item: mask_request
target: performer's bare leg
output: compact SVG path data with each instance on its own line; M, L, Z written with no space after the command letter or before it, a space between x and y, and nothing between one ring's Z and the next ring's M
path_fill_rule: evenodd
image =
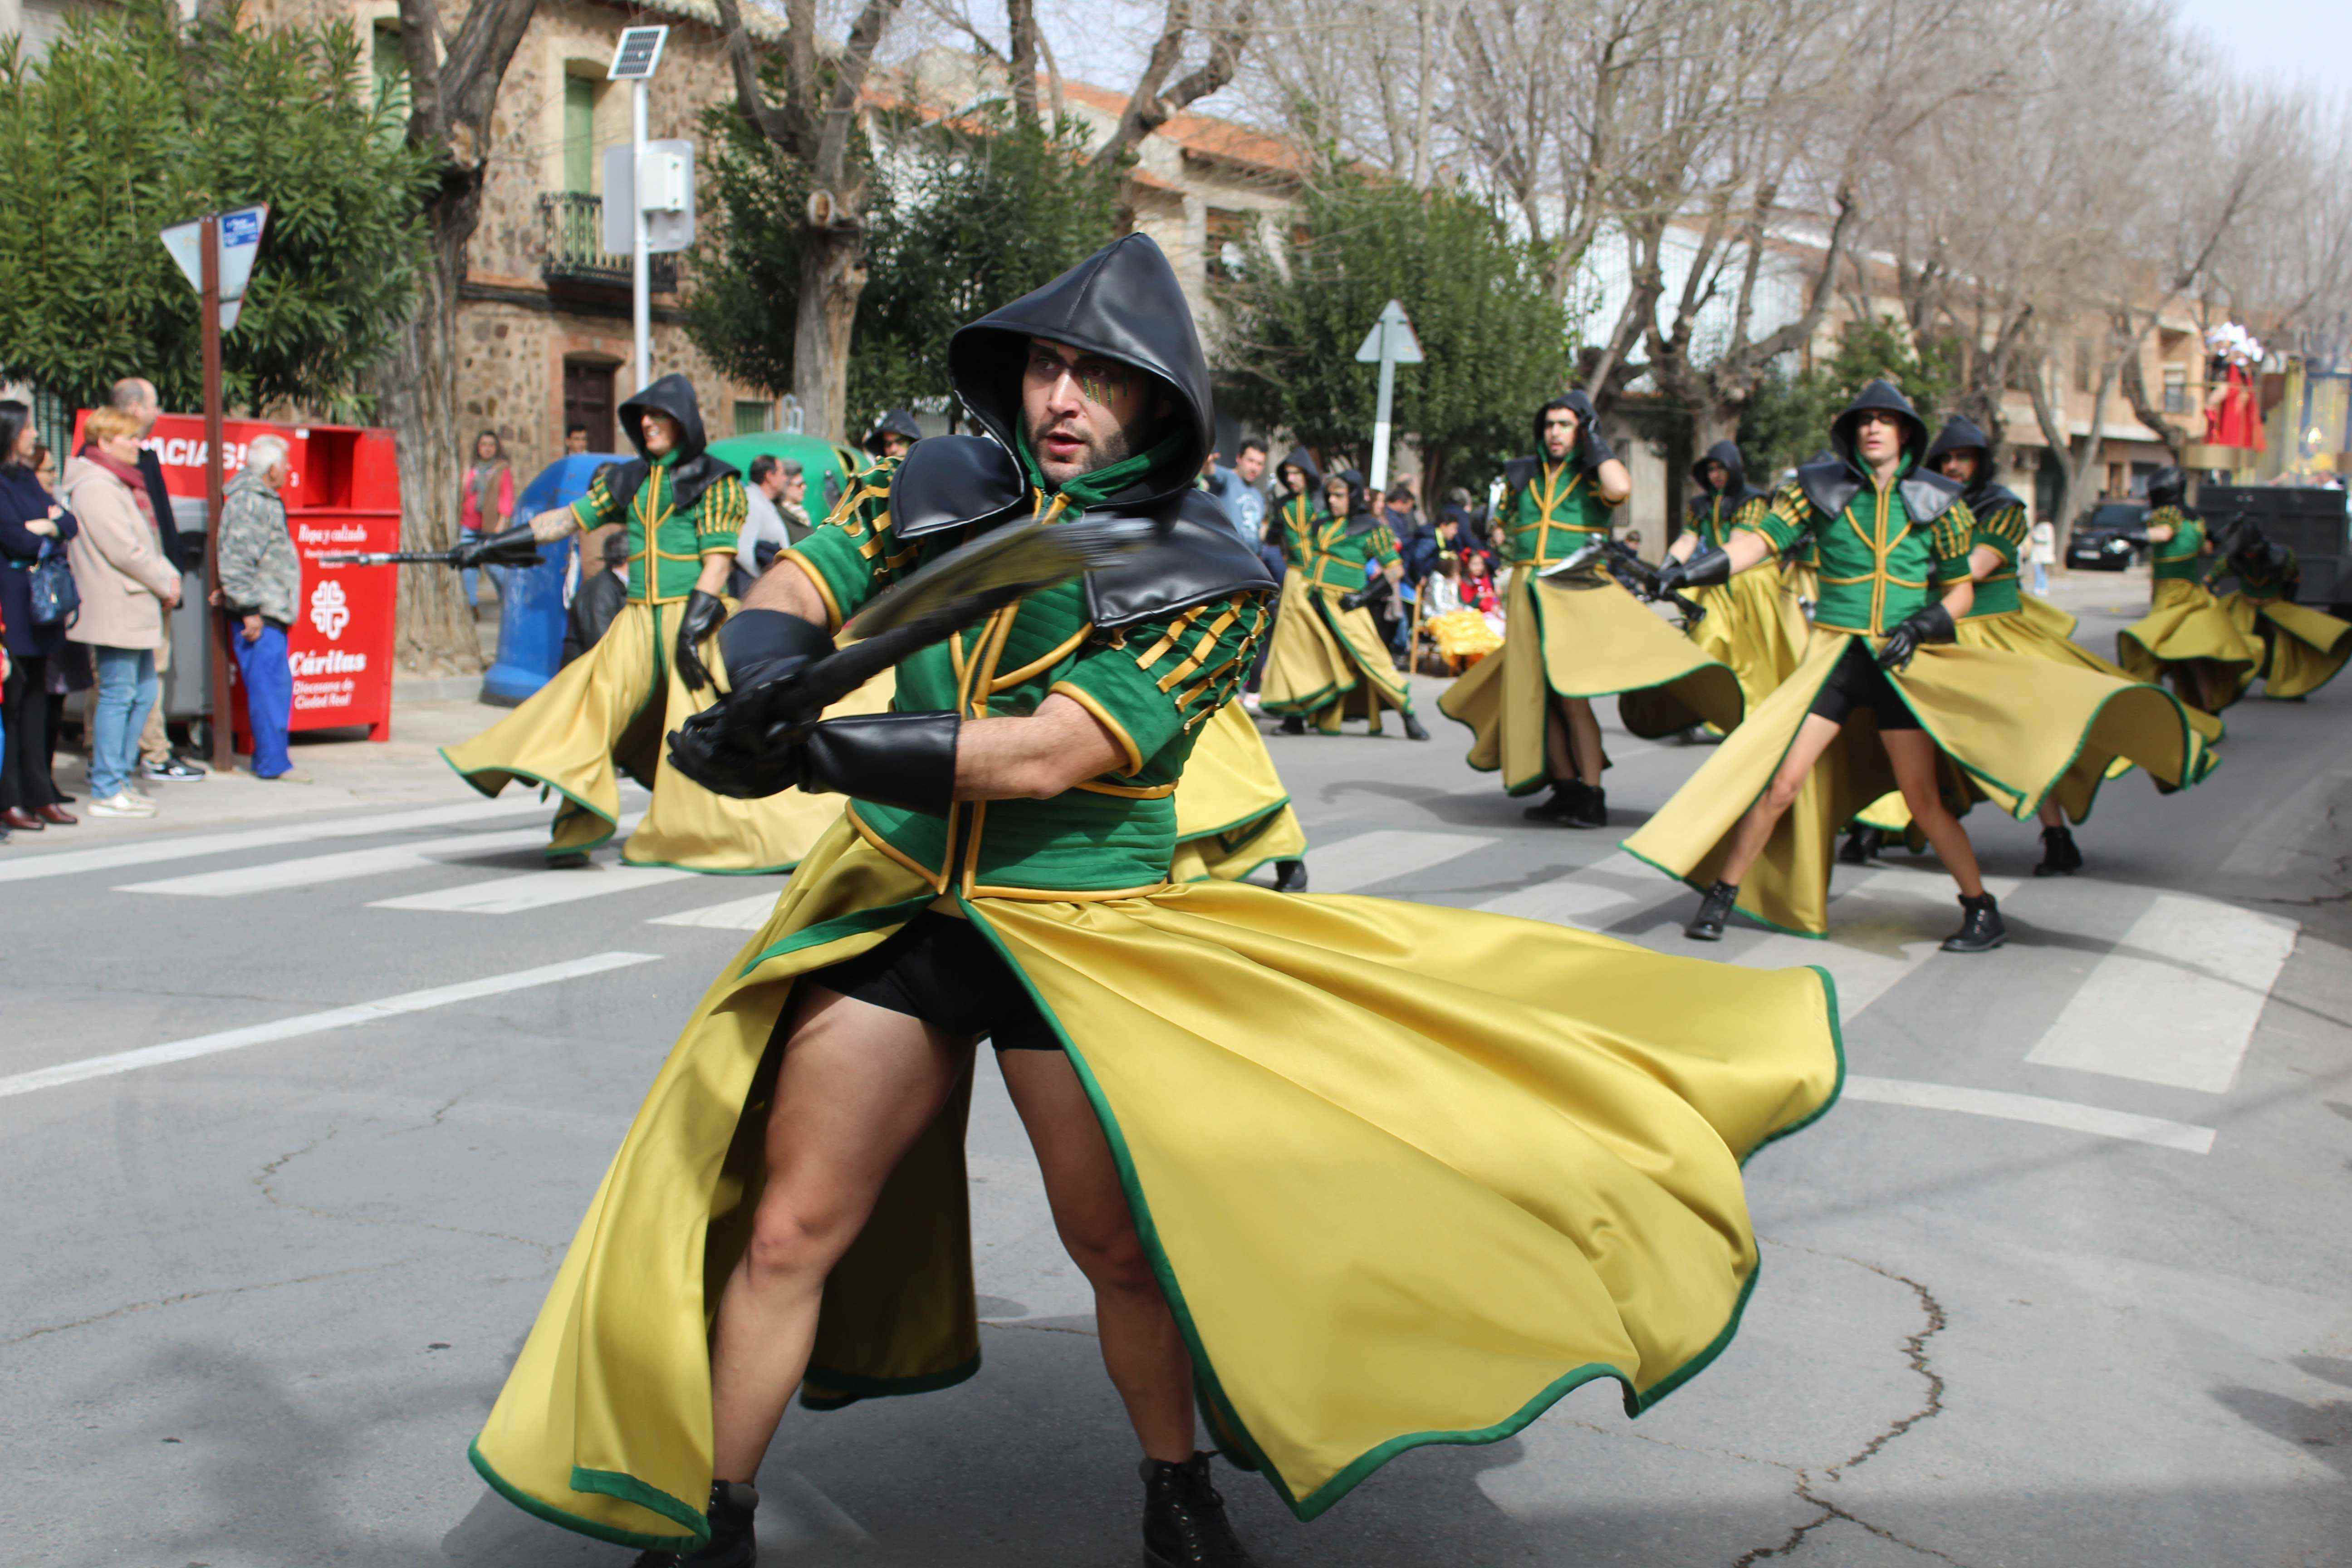
M1880 737L1894 769L1899 787L1916 825L1921 829L1966 898L1979 898L1984 891L1972 846L1957 817L1946 807L1937 786L1936 762L1938 748L1922 730L1883 731Z
M1004 1080L1036 1152L1058 1233L1068 1253L1094 1289L1101 1356L1149 1459L1181 1463L1195 1452L1195 1423L1190 1356L1133 1221L1113 1156L1091 1103L1068 1058L1057 1051L1012 1050L997 1054Z
M862 1229L889 1173L948 1099L969 1061L971 1045L912 1017L811 985L794 996L792 1029L781 1065L766 1136L767 1179L749 1246L720 1295L712 1358L716 1475L722 1481L751 1482L812 1353L824 1281Z
M1601 782L1603 768L1603 752L1600 724L1590 700L1570 697L1560 701L1568 727L1574 774L1585 784L1598 787Z
M1581 777L1573 757L1570 724L1565 709L1565 700L1548 695L1546 708L1546 760L1549 775L1556 784Z
M1842 723L1817 714L1808 714L1768 786L1734 829L1720 880L1737 886L1765 847L1780 820L1795 803L1811 771L1843 729Z

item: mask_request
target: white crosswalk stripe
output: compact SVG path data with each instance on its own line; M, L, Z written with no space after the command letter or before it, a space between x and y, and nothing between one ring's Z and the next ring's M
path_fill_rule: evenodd
M1812 940L1782 933L1770 933L1735 954L1732 960L1748 967L1776 968L1811 964L1828 969L1836 983L1841 1013L1849 1022L1937 953L1940 944L1957 928L1958 908L1953 886L1945 876L1885 868L1860 879L1838 893L1832 903L1832 941ZM2021 884L2021 879L1987 878L1983 885L1998 900L2007 901Z
M1491 837L1411 830L1381 829L1356 835L1309 853L1314 891L1345 894L1423 870L1496 843Z
M1666 893L1668 886L1654 870L1620 850L1561 878L1503 894L1475 906L1480 910L1559 923L1591 926L1603 923L1602 918Z
M470 834L262 863L252 866L124 885L115 890L188 897L227 898L354 880L431 866L445 858L504 853L544 846L548 829L542 825L500 832ZM644 813L625 813L615 832L625 836Z
M779 895L772 891L655 917L646 923L671 926L746 931L755 931L763 927L775 909Z
M39 879L342 837L359 837L413 829L547 813L548 805L526 795L495 801L483 800L415 810L320 821L293 821L264 828L142 839L93 848L36 854L0 864L0 883Z
M369 908L499 915L511 914L593 898L609 896L696 878L699 873L678 868L593 864L587 868L543 870L373 901Z
M2297 941L2297 922L2210 900L2167 893L2158 895L2109 954L2102 958L2026 1058L2032 1064L2076 1069L2216 1094L2231 1089L2273 984Z

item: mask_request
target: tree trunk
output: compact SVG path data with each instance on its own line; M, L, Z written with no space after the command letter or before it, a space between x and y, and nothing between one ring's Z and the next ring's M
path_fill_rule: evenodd
M1694 458L1703 457L1717 442L1736 441L1744 401L1740 403L1710 398L1694 407L1691 426Z
M860 299L867 280L861 231L821 228L811 232L803 254L795 326L793 390L804 413L806 432L829 440L846 440L846 376L849 345Z
M394 433L402 493L402 549L446 550L457 543L460 473L457 447L456 305L466 241L476 224L478 187L470 192L445 193L426 209L431 230L427 265L420 272L418 300L409 330L399 338L392 356L374 374L381 416ZM457 571L419 565L398 570L398 662L428 673L471 672L483 668L473 619Z

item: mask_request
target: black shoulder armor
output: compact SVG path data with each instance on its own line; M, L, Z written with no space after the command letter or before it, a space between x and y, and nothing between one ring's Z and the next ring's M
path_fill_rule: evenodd
M1861 488L1859 479L1842 460L1803 465L1797 469L1796 480L1809 502L1826 518L1834 519L1842 515Z
M961 435L931 437L917 444L900 462L889 483L892 530L900 540L912 539L971 524L992 526L1028 506L1031 492L1013 458L998 443L982 437Z
M2011 508L2024 509L2024 501L2007 487L1996 483L1983 487L1966 497L1970 510L1979 521L1990 516Z
M1541 465L1541 458L1535 457L1522 457L1508 459L1504 463L1502 470L1507 486L1514 491L1526 488L1534 479Z
M1271 594L1277 587L1260 557L1235 535L1220 504L1201 491L1184 493L1171 521L1156 542L1087 575L1087 616L1099 629L1113 630L1241 593Z
M1916 526L1926 526L1941 517L1962 494L1960 484L1939 474L1916 469L1897 482L1897 489L1910 521Z

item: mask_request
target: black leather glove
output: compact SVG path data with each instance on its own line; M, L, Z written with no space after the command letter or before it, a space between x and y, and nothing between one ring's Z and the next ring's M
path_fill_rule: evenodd
M833 639L823 626L782 611L747 608L728 618L718 635L730 691L739 692L793 673L796 669L834 651Z
M1921 645L1931 642L1949 642L1955 639L1955 626L1950 614L1939 601L1928 604L1893 628L1879 654L1877 663L1882 670L1897 671L1906 667Z
M690 692L713 685L699 653L700 644L721 627L729 615L720 596L698 589L690 591L679 620L675 647L675 657L678 673Z
M1344 611L1352 611L1363 607L1371 597L1370 589L1342 595L1339 601L1339 607Z
M956 744L961 720L952 711L857 715L799 725L784 721L764 724L729 723L727 702L694 714L669 737L669 760L679 772L713 793L734 798L761 798L793 787L808 793L835 793L944 816L952 804Z
M1656 591L1661 596L1688 586L1716 585L1727 583L1731 574L1731 562L1727 551L1720 546L1702 546L1685 561L1669 559L1660 566L1655 580Z
M451 564L463 569L477 569L483 566L528 566L537 563L540 543L527 522L493 533L475 532L462 539L450 553Z
M1597 419L1584 420L1580 434L1580 460L1581 468L1587 471L1597 469L1602 463L1614 459L1617 455L1601 430Z

